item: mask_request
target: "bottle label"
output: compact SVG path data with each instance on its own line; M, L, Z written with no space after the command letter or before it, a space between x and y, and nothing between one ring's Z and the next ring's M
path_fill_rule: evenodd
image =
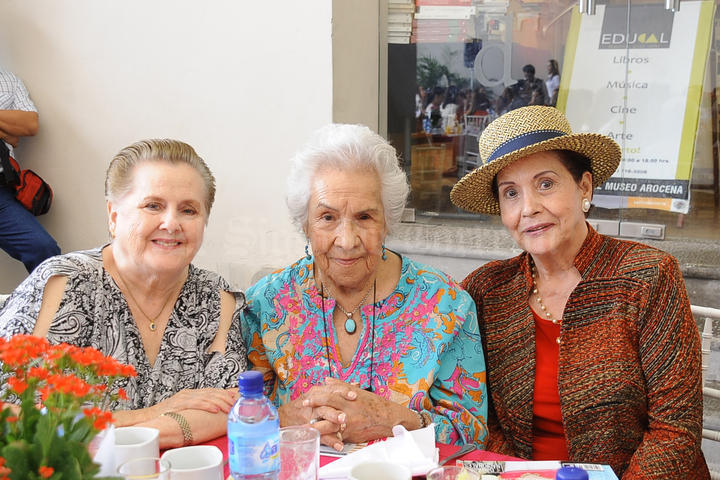
M231 472L238 474L250 475L278 471L280 467L279 460L279 449L278 451L279 437L266 438L262 443L248 443L246 438L238 437L229 437L229 463Z

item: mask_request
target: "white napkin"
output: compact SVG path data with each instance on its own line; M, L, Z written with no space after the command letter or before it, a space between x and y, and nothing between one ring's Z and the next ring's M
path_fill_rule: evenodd
M108 476L112 477L117 475L115 461L115 437L114 426L110 426L99 433L90 443L89 449L91 453L94 452L93 457L93 462L100 465L100 470L97 475L101 477Z
M438 452L435 446L435 434L434 423L427 427L409 432L402 425L394 426L393 431L393 437L389 437L383 441L372 444L338 459L320 468L318 476L322 479L334 479L347 478L352 467L364 461L388 461L408 467L414 475L424 475L433 468L437 467Z

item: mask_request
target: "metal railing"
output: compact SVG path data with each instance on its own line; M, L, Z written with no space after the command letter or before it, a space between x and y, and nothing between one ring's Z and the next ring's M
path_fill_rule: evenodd
M703 329L701 333L702 345L702 372L703 392L704 396L716 398L720 398L720 390L705 386L706 380L706 374L709 367L711 344L713 338L712 329L714 319L720 319L720 309L692 305L691 310L695 317L704 319ZM702 438L714 442L720 442L720 431L703 428L702 433ZM720 480L720 471L715 470L716 464L711 466L710 474L711 480Z
M692 312L696 317L705 319L703 330L701 334L702 344L702 370L703 394L715 398L720 398L720 390L705 386L706 380L706 372L709 367L711 342L713 337L712 333L713 319L720 319L720 309L691 305Z

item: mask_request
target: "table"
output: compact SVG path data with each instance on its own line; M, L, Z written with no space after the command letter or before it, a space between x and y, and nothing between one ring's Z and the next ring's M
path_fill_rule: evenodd
M518 460L518 458L513 457L482 450L477 450L459 458L463 460L498 461L507 461ZM208 445L213 445L219 448L223 453L224 462L228 460L228 444L226 435L203 444ZM437 444L440 459L444 458L458 450L461 447L457 445ZM337 457L321 456L319 465L323 466L335 460ZM225 477L230 474L227 462L225 465Z

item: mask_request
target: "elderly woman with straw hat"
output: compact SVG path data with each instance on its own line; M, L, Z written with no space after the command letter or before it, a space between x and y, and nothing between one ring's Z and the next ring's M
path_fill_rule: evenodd
M666 253L638 243L614 239L598 234L586 221L594 188L606 181L620 164L621 149L610 137L592 133L573 133L565 116L553 107L529 106L507 113L490 124L479 138L479 151L484 164L458 181L450 195L455 205L472 212L500 215L503 224L524 252L517 257L484 265L470 274L462 284L475 299L485 354L490 397L488 449L528 459L550 459L609 464L621 478L710 478L701 449L702 407L700 340L677 261Z
M247 291L248 306L242 315L242 327L251 365L265 373L267 391L278 406L281 426L311 424L320 431L323 443L342 450L344 442L364 442L392 435L393 427L400 425L411 431L434 424L435 437L442 443L484 443L487 434L485 420L487 410L484 359L478 334L475 305L469 295L449 276L384 248L385 236L399 221L410 189L392 145L365 126L333 124L320 129L293 159L288 181L288 204L293 220L308 240L304 256L291 265L264 278Z

